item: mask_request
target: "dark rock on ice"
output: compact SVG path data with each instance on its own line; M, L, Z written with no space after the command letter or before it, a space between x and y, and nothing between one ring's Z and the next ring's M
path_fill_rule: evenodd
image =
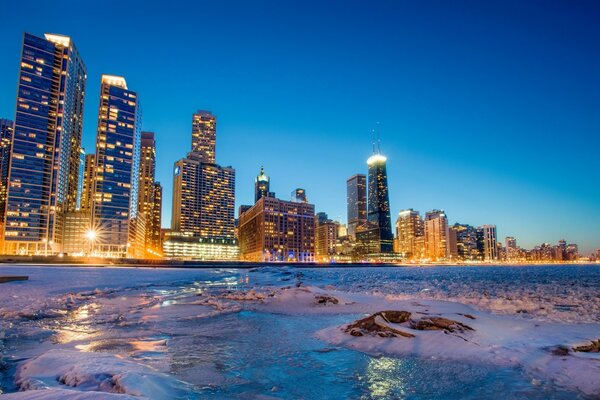
M411 320L410 323L412 328L418 330L442 330L452 332L456 331L463 332L466 330L472 331L474 329L467 325L457 321L441 317L425 317L418 320Z
M402 323L409 320L411 313L406 311L381 311L350 324L343 330L353 336L363 336L367 333L373 335L377 335L381 337L398 337L398 336L410 338L414 337L413 334L401 331L388 325L388 323Z
M587 345L580 346L573 348L574 351L579 352L596 353L600 353L600 339L599 339L595 341L591 341L591 344Z

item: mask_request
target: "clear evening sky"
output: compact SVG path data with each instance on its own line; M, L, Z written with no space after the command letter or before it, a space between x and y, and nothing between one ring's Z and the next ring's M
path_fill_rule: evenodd
M317 210L346 221L346 178L357 172L366 172L366 159L371 154L370 131L379 120L383 152L387 155L392 219L404 208L446 210L451 223L497 224L499 239L513 234L524 248L564 238L577 244L586 253L600 246L600 23L600 3L593 1L301 1L118 1L5 1L2 7L0 54L0 117L14 118L18 64L23 31L71 35L86 64L88 73L83 142L88 153L94 150L100 74L124 75L130 89L137 91L143 107L143 129L157 132L157 179L164 185L163 226L170 225L173 162L190 150L192 113L198 109L212 110L218 117L217 162L237 169L236 205L253 202L253 180L262 164L272 179L272 190L285 199L294 188L303 186Z

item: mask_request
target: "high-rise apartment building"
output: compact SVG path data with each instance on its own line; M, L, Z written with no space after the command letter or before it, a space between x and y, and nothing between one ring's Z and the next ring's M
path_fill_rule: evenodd
M369 230L374 232L373 238L378 242L376 247L379 253L389 253L393 252L393 236L390 213L386 164L387 158L378 152L370 157L367 162L368 166L368 192L367 221L369 225Z
M270 179L266 174L262 165L260 171L255 180L255 204L261 197L270 196Z
M315 220L314 205L303 202L294 202L281 200L274 197L261 197L257 203L239 216L239 232L240 258L245 261L266 262L278 261L283 262L313 262L315 258Z
M444 211L438 210L433 210L426 213L424 224L424 234L425 256L433 261L437 261L449 258L449 235L448 220Z
M414 211L413 209L401 210L396 221L396 234L397 246L396 251L404 257L408 259L417 259L422 258L423 249L421 247L423 242L422 238L424 234L424 228L423 221L418 211Z
M347 180L347 209L348 231L348 235L355 239L357 228L362 225L366 224L367 218L367 194L366 175L362 174L355 174Z
M4 231L6 254L40 254L42 248L45 253L60 251L62 239L62 225L64 213L76 210L80 150L81 142L86 71L85 66L72 40L67 36L47 34L42 38L25 32L23 39L19 73L13 141L8 183L6 221Z
M185 157L175 162L174 171L173 202L172 213L172 234L169 240L169 252L175 249L178 241L193 243L194 254L180 256L184 258L199 258L198 254L204 254L208 257L223 246L237 246L235 239L235 170L230 167L223 167L215 163L216 133L216 117L208 111L199 111L193 115L192 134L192 151ZM238 251L222 251L225 260ZM220 243L217 247L210 245L216 241Z
M156 156L156 147L155 134L152 132L141 132L140 157L139 190L138 201L138 207L139 213L144 215L145 219L145 252L147 256L154 256L162 251L160 239L160 231L161 219L160 215L162 195L162 188L159 184L155 182Z
M175 162L172 219L172 230L182 232L191 232L202 238L234 238L235 184L235 170L230 167L222 167L216 164L204 163L198 153L191 152L187 157Z
M316 261L321 262L330 262L337 253L337 246L339 223L333 221L328 218L326 213L317 213L315 220L315 253Z
M141 126L141 111L137 94L128 89L125 79L121 76L102 75L101 81L96 148L94 189L91 226L97 233L95 250L102 255L119 257L134 253L139 254L139 243L131 243L130 240L140 237L139 232L133 232L133 228L138 229L145 223L135 223L138 216L138 196Z
M505 238L506 257L508 261L513 261L518 259L520 255L519 252L517 244L517 240L513 237L509 237L511 236Z
M13 121L5 119L0 119L0 232L4 224L6 208L7 194L8 178L10 158L13 138L13 133L14 125Z
M82 188L80 204L80 210L92 210L94 185L96 162L96 154L85 154L84 165L82 184Z
M193 114L192 127L192 152L196 153L201 162L212 164L215 164L216 160L216 117L209 111L200 110Z
M496 230L496 225L482 225L483 235L483 241L484 245L483 247L484 253L483 251L485 261L496 261L498 258L498 248Z
M458 259L465 260L477 260L481 259L481 253L478 249L478 236L476 228L467 224L462 224L456 223L451 227L456 235L456 251Z

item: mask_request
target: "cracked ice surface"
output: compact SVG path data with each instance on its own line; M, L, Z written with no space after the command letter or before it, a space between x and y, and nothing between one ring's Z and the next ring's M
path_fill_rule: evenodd
M28 274L31 280L0 285L0 336L4 358L1 383L6 399L168 398L496 398L499 392L508 398L595 398L600 392L600 359L593 353L553 354L557 346L569 348L600 337L600 267L482 267L297 269L288 267L266 267L249 270L224 268L194 269L46 267L0 266L0 274ZM381 310L406 310L414 318L439 315L471 326L474 332L414 331L408 323L389 325L412 334L414 338L353 337L342 329L355 320Z

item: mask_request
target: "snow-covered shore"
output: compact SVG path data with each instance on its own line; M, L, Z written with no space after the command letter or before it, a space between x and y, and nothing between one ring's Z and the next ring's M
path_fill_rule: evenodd
M184 355L184 366L177 352L185 351L188 338L195 338L200 329L204 346L223 346L223 338L232 333L253 342L253 333L227 317L246 312L258 313L273 321L283 317L306 321L319 320L313 329L308 323L297 339L305 342L308 335L329 346L357 351L372 357L411 357L452 365L456 363L477 363L521 370L533 388L546 383L583 396L598 396L600 392L600 353L585 353L572 350L600 338L600 317L594 313L600 299L590 299L590 287L583 286L579 293L573 285L566 289L529 285L515 285L515 293L522 293L516 304L528 302L529 312L524 312L508 299L505 282L487 284L480 294L448 289L449 284L422 280L422 286L432 290L419 290L416 279L408 282L405 276L387 277L379 285L373 281L373 270L342 272L267 268L263 270L239 271L233 269L199 270L108 269L47 268L15 268L4 268L6 273L28 273L31 280L0 286L0 332L5 360L13 369L2 379L10 392L4 398L72 399L105 398L203 398L206 388L214 391L227 384L250 385L240 377L233 378L222 366L211 364L191 354ZM409 334L384 336L368 331L352 334L346 327L358 319L386 310L405 311L406 320L399 322L376 320L387 328ZM468 328L430 330L417 329L418 321L443 317ZM560 292L567 294L573 307L550 309L551 298ZM281 337L274 331L270 340L295 340ZM552 304L565 303L559 295ZM591 312L576 310L583 305ZM289 358L282 357L281 363L290 363ZM219 330L223 323L229 331Z

